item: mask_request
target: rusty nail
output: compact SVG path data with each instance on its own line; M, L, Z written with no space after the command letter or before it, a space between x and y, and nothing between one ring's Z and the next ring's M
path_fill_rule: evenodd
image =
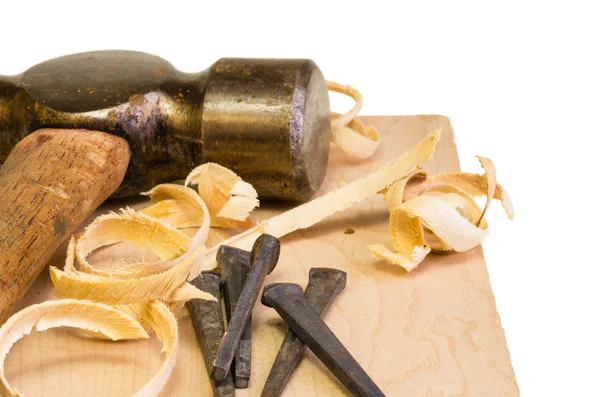
M252 312L253 307L259 294L266 275L272 272L276 265L279 257L280 249L280 244L278 239L268 234L262 234L254 243L251 254L251 268L239 298L237 306L231 317L227 331L222 340L214 362L212 367L211 376L216 380L220 380L224 379L229 371L232 362L237 348Z
M264 305L274 308L293 331L330 370L347 389L356 397L384 397L383 393L343 345L308 302L305 297L300 286L296 284L282 283L275 283L265 287L263 293L261 301Z
M261 397L276 397L280 396L291 375L299 363L306 349L306 345L297 337L291 329L288 329L285 336L277 356L274 362L262 392ZM312 268L309 273L309 280L304 293L305 298L318 315L322 317L328 310L336 296L346 287L346 272L337 269L327 268Z
M190 312L194 329L199 343L201 347L207 368L210 368L215 357L221 340L224 333L224 324L220 299L220 288L221 277L218 272L208 271L203 271L200 276L191 282L198 288L209 293L217 298L217 302L194 299L187 302L186 304ZM215 397L235 397L235 390L233 378L230 374L222 380L218 381L211 379Z
M232 313L235 311L241 293L250 268L250 252L236 248L227 246L221 246L217 255L217 259L223 278L223 293L228 321L230 321ZM234 357L233 365L231 371L233 374L236 388L248 388L251 371L251 355L252 349L251 340L252 318L250 317L246 325Z

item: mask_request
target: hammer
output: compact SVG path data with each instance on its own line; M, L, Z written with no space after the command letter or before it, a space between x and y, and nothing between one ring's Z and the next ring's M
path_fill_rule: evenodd
M311 197L322 183L327 166L330 135L329 99L323 75L315 63L304 59L221 59L204 72L188 74L179 71L162 58L140 52L122 51L100 51L67 56L40 63L18 76L0 76L0 195L0 325L4 322L56 250L95 209L109 197L128 197L150 189L157 184L185 178L192 168L204 162L215 162L231 169L255 187L261 198L302 201Z

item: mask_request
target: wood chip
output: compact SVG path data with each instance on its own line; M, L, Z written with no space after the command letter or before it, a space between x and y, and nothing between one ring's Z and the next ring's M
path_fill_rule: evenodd
M363 103L363 98L359 91L352 87L329 81L326 82L328 90L349 96L355 100L355 104L351 110L342 115L335 113L331 113L331 123L332 143L338 147L349 156L356 159L361 160L371 157L378 147L381 139L379 131L373 126L365 126L362 122L355 118L362 107Z
M492 161L482 157L478 157L484 169L484 174L478 175L463 173L439 174L428 178L423 171L418 171L396 182L385 191L384 195L390 214L389 228L395 252L380 244L370 245L369 250L376 256L403 267L407 271L413 271L432 250L440 252L456 251L461 252L467 251L480 244L488 235L487 223L484 217L494 197L501 200L511 220L514 214L508 193L496 182L496 172ZM478 206L473 197L487 195L487 201L483 210Z
M218 164L212 163L206 163L195 168L186 178L185 185L197 185L198 193L207 206L211 217L211 227L248 229L252 224L249 213L259 206L256 190L232 171Z
M24 396L10 385L5 375L4 363L10 349L17 341L26 335L30 334L32 330L41 331L59 327L73 327L90 331L101 335L110 340L121 340L145 338L149 337L141 325L132 317L108 305L82 300L67 299L50 301L28 307L11 316L0 329L0 395L4 397ZM137 397L153 396L157 394L146 393L142 394L137 393Z

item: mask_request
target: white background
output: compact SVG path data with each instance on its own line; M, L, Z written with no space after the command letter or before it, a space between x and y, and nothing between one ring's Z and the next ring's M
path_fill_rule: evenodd
M598 196L600 93L600 14L592 5L579 2L413 2L316 2L303 0L264 2L140 2L114 1L89 2L1 0L0 7L0 74L16 74L39 62L68 53L105 49L131 49L159 54L184 71L200 71L222 56L253 57L307 57L315 60L329 79L354 85L365 95L363 114L444 114L452 119L464 170L478 171L475 153L494 159L500 180L510 192L516 208L516 221L508 222L498 204L489 217L493 232L484 245L491 280L520 388L524 396L599 396L600 346L599 308L600 290L598 248ZM333 107L340 111L346 103L335 101Z

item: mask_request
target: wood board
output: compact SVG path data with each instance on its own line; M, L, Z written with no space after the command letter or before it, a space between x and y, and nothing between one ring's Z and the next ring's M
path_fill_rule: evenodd
M387 227L388 213L381 195L371 198L310 228L282 238L281 262L265 282L295 282L305 287L310 267L335 267L348 272L347 288L339 296L325 317L327 323L387 396L475 396L518 396L519 392L481 248L476 248L467 253L429 256L416 270L410 273L372 257L366 246L375 243L392 246ZM59 329L30 335L17 343L8 355L6 369L8 380L27 396L53 397L130 396L148 380L161 365L160 344L155 338L130 342L105 342L77 338L69 330ZM441 116L368 116L361 119L378 127L382 134L382 145L371 160L356 163L332 148L327 176L319 194L329 191L366 174L398 155L437 128L441 128L442 137L433 159L424 166L428 172L455 171L460 169L452 128L448 119ZM176 368L161 396L212 396L212 391L203 359L186 308L180 318L180 347ZM253 349L252 376L249 389L237 390L238 397L258 397L287 328L274 310L264 307L258 301L253 312ZM350 395L317 359L309 351L288 384L283 396L346 396ZM54 298L47 268L42 273L18 308ZM117 256L132 258L139 254L122 245L101 251L95 259L101 260ZM263 203L253 216L255 220L265 219L288 208L285 204ZM146 200L132 199L106 203L93 216L125 206L140 208L146 204ZM209 242L213 244L229 236L230 231L212 231ZM52 259L51 264L63 267L65 250L64 246Z

